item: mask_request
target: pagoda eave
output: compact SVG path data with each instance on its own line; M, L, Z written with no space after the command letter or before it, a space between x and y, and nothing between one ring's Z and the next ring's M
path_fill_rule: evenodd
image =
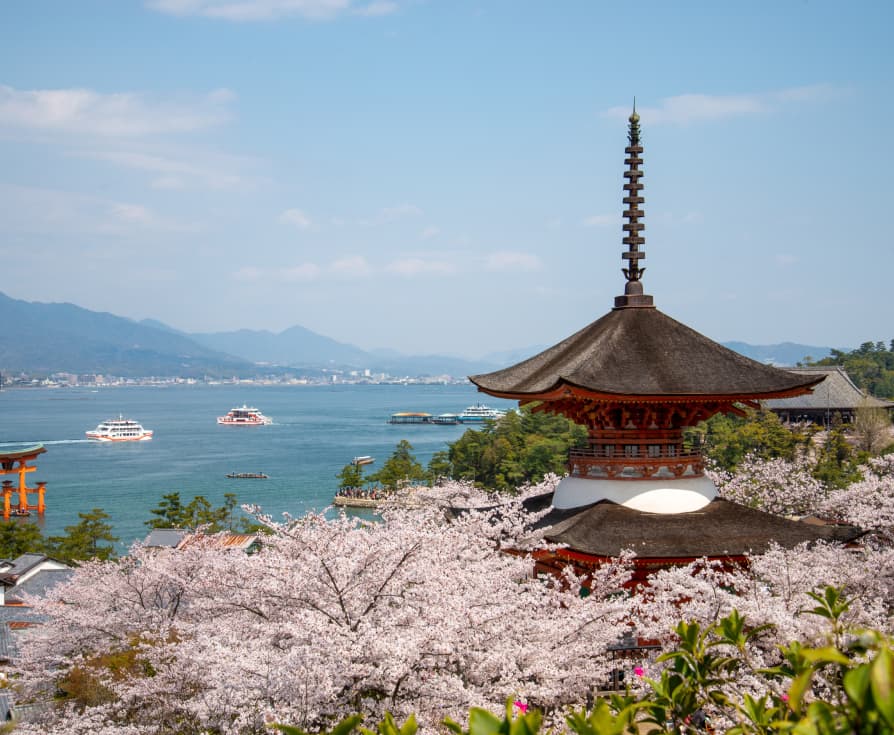
M785 389L760 393L740 391L731 393L645 394L617 393L609 391L599 391L584 387L563 379L547 390L534 392L514 391L503 391L484 388L473 380L479 391L495 397L519 401L523 404L539 401L547 402L571 398L590 401L632 404L707 403L741 403L756 408L758 401L770 399L794 397L811 393L813 389L824 378Z

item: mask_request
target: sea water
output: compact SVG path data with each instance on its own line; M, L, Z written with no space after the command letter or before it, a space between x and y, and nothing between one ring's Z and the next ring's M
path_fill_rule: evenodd
M103 508L123 546L146 536L146 522L164 494L178 492L184 503L201 494L215 506L223 505L225 493L235 493L240 503L255 504L278 519L285 512L295 515L328 507L337 488L336 474L357 455L372 455L376 461L364 469L368 474L380 468L402 438L411 442L417 460L425 466L435 452L445 449L470 427L459 425L391 425L386 420L396 412L458 413L483 398L472 385L361 385L289 386L214 385L0 390L0 451L40 443L48 450L36 460L37 470L27 476L29 488L46 480L46 515L16 521L39 523L46 535L57 535L79 520L78 513ZM120 416L136 420L155 433L150 441L105 443L86 440L85 433L103 420ZM243 403L257 408L274 422L265 426L221 426L215 419ZM229 472L266 473L269 479L227 479ZM514 403L487 398L486 405L509 409Z

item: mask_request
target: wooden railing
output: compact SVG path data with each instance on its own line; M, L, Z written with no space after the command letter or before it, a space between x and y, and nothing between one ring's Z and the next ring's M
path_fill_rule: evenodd
M627 479L631 480L654 479L665 477L702 476L704 468L703 456L697 452L677 452L677 447L673 445L651 445L644 447L642 452L637 446L637 453L618 451L624 448L609 445L607 451L604 446L595 445L585 448L576 448L569 451L568 468L570 476L594 479ZM649 455L649 446L654 446L658 451L653 450L653 454Z

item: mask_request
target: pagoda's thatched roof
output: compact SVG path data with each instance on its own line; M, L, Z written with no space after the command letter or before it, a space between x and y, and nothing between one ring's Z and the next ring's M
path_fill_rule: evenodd
M549 542L567 545L570 550L599 557L618 557L624 549L631 549L641 558L664 558L737 557L751 552L758 553L766 551L774 542L785 548L791 548L801 543L822 541L849 542L863 534L857 527L840 525L819 525L773 515L718 498L697 511L674 514L661 514L642 512L608 501L601 501L585 507L562 510L554 509L537 523L537 528L545 529L545 537ZM551 503L551 494L525 502L531 509Z
M752 397L756 399L803 394L823 379L821 374L800 375L754 361L715 342L654 308L621 308L613 310L565 340L535 356L503 370L469 377L482 391L497 396L534 399L566 385L595 393L623 396Z

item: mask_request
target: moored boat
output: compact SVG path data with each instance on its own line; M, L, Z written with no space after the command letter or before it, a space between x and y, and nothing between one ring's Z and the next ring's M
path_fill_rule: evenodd
M505 416L506 410L496 409L477 402L474 406L470 406L457 416L459 423L479 423L488 420L496 420Z
M392 414L388 422L391 424L430 424L432 418L431 414L423 412L400 412Z
M357 456L351 460L351 464L354 465L360 466L374 463L375 459L371 456L367 455Z
M263 415L257 408L251 407L244 404L242 407L233 407L225 416L217 417L217 423L221 425L256 426L264 425L272 423L272 419Z
M432 417L431 422L432 424L441 425L454 425L459 423L459 415L452 413L444 413Z
M268 479L268 475L262 472L252 473L240 472L242 473L232 472L226 475L227 478L234 479Z
M141 441L152 439L153 431L144 429L140 423L120 416L116 419L110 419L102 422L94 429L86 432L87 439L106 442Z

